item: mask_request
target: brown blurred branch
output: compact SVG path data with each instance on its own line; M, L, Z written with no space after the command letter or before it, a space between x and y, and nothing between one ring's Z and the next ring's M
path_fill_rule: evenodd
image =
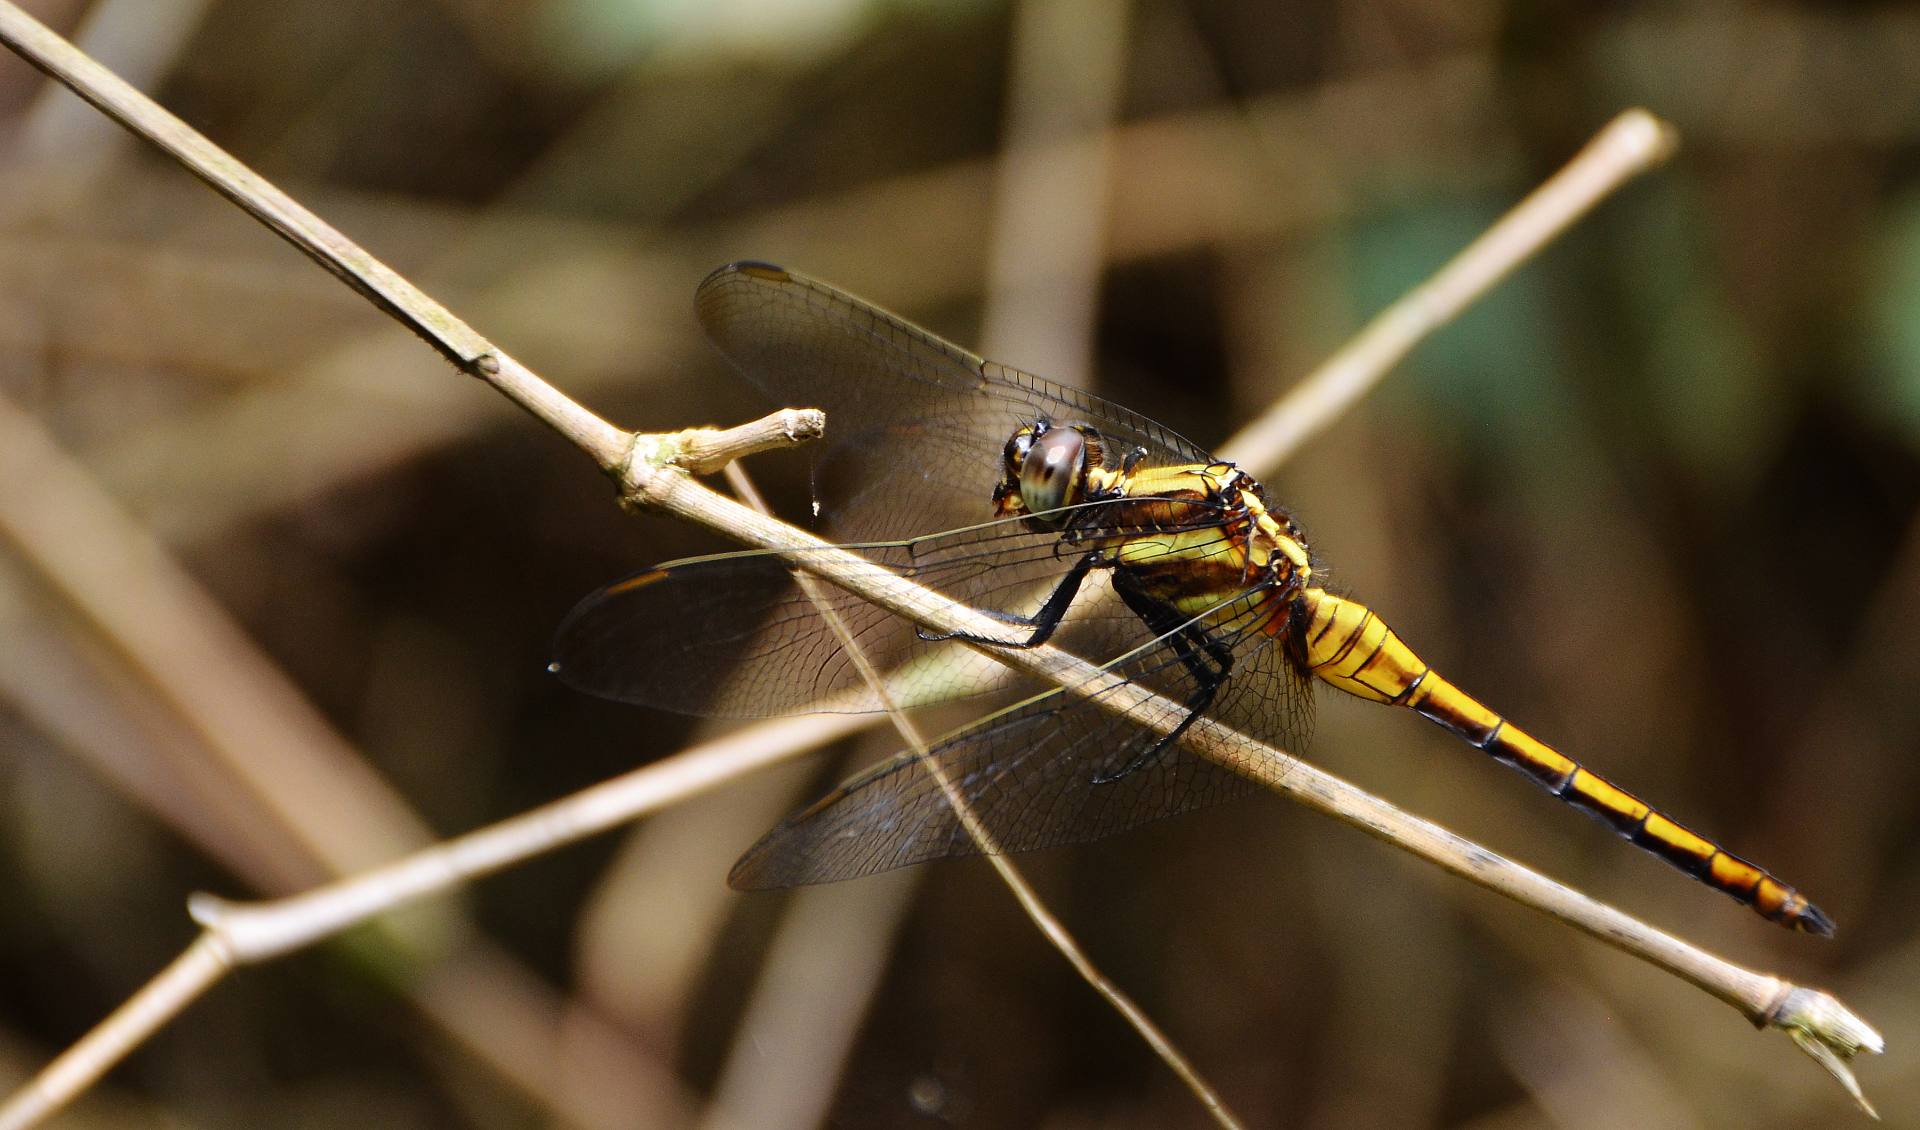
M0 535L107 645L102 663L125 673L136 706L153 699L181 740L102 754L99 717L71 718L101 711L98 698L55 704L44 686L25 686L37 713L140 801L196 839L218 848L213 854L270 895L301 889L428 846L435 838L424 823L159 543L121 512L30 417L0 398ZM422 967L463 968L467 1010L488 1012L486 1024L463 1023L461 1001L421 991L422 980L409 981L409 995L427 1016L463 1047L577 1126L608 1125L594 1113L611 1106L663 1108L678 1102L678 1089L660 1072L619 1075L596 1103L592 1088L559 1088L542 1075L559 1055L530 1060L525 1047L558 1040L549 1016L562 1012L556 1003L527 1008L537 978L493 951L459 906L448 905L383 925L382 945ZM187 972L208 968L196 960L179 966L147 1007L128 1014L136 1021L196 982ZM645 1062L634 1047L617 1038L601 1055ZM131 764L142 755L173 758L135 775ZM20 694L19 672L6 672L0 684ZM596 1043L609 1042L604 1026L588 1027ZM36 652L35 666L59 660Z
M111 646L116 656L184 724L199 755L183 772L193 795L183 803L215 811L248 843L239 867L275 859L279 869L252 868L251 878L278 878L261 889L271 893L308 886L323 876L356 871L432 842L433 835L158 543L119 512L111 500L24 414L0 401L0 460L8 471L0 492L0 531ZM558 1035L550 1022L564 1010L540 997L536 979L489 949L455 906L394 926L393 940L412 957L439 956L467 970L466 993L491 1013L488 1025L463 1024L452 996L415 994L416 1005L455 1040L577 1126L603 1124L581 1101L594 1098L591 1089L560 1090L541 1077L557 1057L529 1060L524 1051ZM209 965L198 959L181 963L125 1016L139 1024L192 994ZM602 1095L629 1107L677 1097L671 1084L646 1095L621 1083ZM614 1034L591 1022L576 1026L601 1044ZM180 150L195 152L195 137L181 127ZM85 70L85 57L73 52L68 65ZM631 1059L635 1048L599 1053ZM299 219L296 205L279 209Z
M20 279L23 293L61 295L54 341L63 356L157 356L161 364L257 376L231 396L110 438L84 452L119 496L172 539L197 540L251 515L276 512L496 423L510 411L499 399L469 397L458 384L429 380L421 354L391 328L353 334L343 304L272 265L224 252L208 256L117 245L85 231L49 238L35 234L58 217L37 217L0 247L0 277ZM432 256L417 278L484 281L464 302L502 337L567 357L570 387L578 397L647 380L655 386L686 382L705 349L685 314L684 290L724 255L770 245L790 249L789 260L910 309L957 302L977 295L994 168L983 160L954 162L690 230L653 230L515 212L464 213L325 189L326 212L379 245ZM1483 61L1451 56L1416 68L1337 80L1309 95L1288 94L1129 122L1114 129L1104 261L1118 264L1218 245L1243 247L1322 227L1368 209L1370 198L1337 188L1369 160L1412 163L1423 185L1464 195L1492 190L1519 173L1507 147L1487 143L1497 87ZM99 204L181 215L191 208L168 182L142 176ZM1355 106L1399 106L1390 131L1356 140L1340 123ZM258 321L287 328L286 337L257 339L227 314L236 300L265 311ZM167 317L126 318L125 305L149 303L168 294ZM289 434L273 424L292 417L313 422ZM141 327L137 337L115 332L122 323ZM1315 183L1295 183L1311 168Z
M81 50L130 82L154 85L168 72L210 7L209 0L100 0L90 6L72 38ZM134 142L112 122L76 103L54 85L43 88L22 122L18 149L29 160L60 165L59 179L66 191L76 191Z
M227 199L257 219L426 342L458 368L493 385L607 469L619 466L628 437L560 394L405 279L252 170L12 4L0 8L0 36L18 54L118 122L161 149Z
M620 483L623 499L696 521L753 545L804 556L808 571L889 610L943 633L992 637L997 625L989 618L714 493L671 464L633 457L638 439L593 416L244 167L89 61L11 4L0 3L0 38L110 114L190 164L193 170L423 337L464 370L482 378L582 449ZM1339 779L1204 719L1183 740L1196 751L1287 795L1655 964L1730 1003L1757 1024L1783 1029L1845 1082L1852 1082L1843 1061L1861 1050L1880 1051L1879 1036L1830 996L1731 964L1397 808ZM243 907L200 898L194 910L209 932L161 983L171 991L145 993L61 1057L0 1113L0 1126L28 1125L66 1101L217 979L230 963L271 957L432 890L511 861L504 837L481 835L449 843L379 873L383 880L340 884L281 903ZM1049 647L1018 652L992 651L993 657L1139 719L1176 719L1183 712L1141 687ZM563 831L585 819L578 797L540 811Z

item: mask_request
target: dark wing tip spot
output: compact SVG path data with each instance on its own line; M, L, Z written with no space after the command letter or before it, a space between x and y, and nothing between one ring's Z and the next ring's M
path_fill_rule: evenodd
M606 693L593 685L592 669L596 661L592 652L595 636L608 625L605 620L597 619L616 598L667 579L673 570L663 567L643 571L607 586L585 597L570 611L556 630L551 646L554 657L545 669L571 687L596 694Z
M599 595L600 599L620 595L661 581L669 575L669 569L657 568L638 573L628 578L605 587Z
M773 282L788 282L791 276L784 268L768 262L756 260L739 260L727 264L713 271L703 283L704 286L729 274L743 274Z

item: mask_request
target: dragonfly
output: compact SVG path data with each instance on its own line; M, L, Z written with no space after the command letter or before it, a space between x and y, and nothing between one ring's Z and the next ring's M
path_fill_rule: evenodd
M739 262L716 270L698 288L695 307L706 334L739 372L777 402L824 408L831 437L812 470L816 512L828 537L907 578L986 613L1002 634L941 637L828 584L801 584L806 554L746 551L669 561L604 587L579 603L557 631L552 669L573 688L625 702L712 716L767 717L818 708L876 712L887 707L847 648L894 672L893 693L910 703L982 695L1004 685L1005 667L991 653L1055 643L1100 665L1101 673L1156 692L1162 715L1116 712L1066 687L1044 689L853 777L766 834L733 868L728 882L740 889L780 888L848 879L932 860L1085 842L1242 795L1258 783L1184 748L1180 736L1203 716L1291 752L1310 732L1314 684L1420 714L1685 873L1790 929L1830 936L1834 922L1797 890L1528 733L1433 670L1368 606L1329 590L1301 529L1254 478L1145 416L1098 397L989 361L830 285L764 262Z

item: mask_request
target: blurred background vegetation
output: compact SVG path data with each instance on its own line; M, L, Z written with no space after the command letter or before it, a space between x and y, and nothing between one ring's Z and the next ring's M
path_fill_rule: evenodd
M1271 478L1345 588L1378 607L1425 656L1499 709L1797 883L1840 921L1834 942L1790 935L1679 877L1408 715L1323 700L1311 756L1338 773L1743 962L1836 989L1890 1038L1863 1078L1891 1125L1920 1125L1920 682L1920 12L1909 5L1711 5L779 0L42 0L27 5L611 420L642 429L739 422L764 408L700 341L688 298L713 265L763 257L827 279L1009 363L1100 389L1208 444L1227 436L1633 104L1673 121L1684 147L1423 347L1368 400ZM17 1081L120 1002L190 939L185 892L284 893L521 810L672 752L721 727L583 699L543 673L551 628L590 587L657 559L721 547L701 530L619 512L589 465L196 183L10 56L0 59L0 469L0 1075ZM985 866L960 863L793 896L727 893L727 864L771 822L849 764L815 757L484 883L457 901L237 977L141 1050L64 1120L70 1126L1198 1126L1197 1105L1025 922ZM1856 1116L1813 1066L1700 993L1324 819L1266 797L1029 862L1042 893L1252 1125L1318 1127L1793 1127ZM804 512L797 460L755 466L792 516ZM859 760L893 748L876 734L841 752Z

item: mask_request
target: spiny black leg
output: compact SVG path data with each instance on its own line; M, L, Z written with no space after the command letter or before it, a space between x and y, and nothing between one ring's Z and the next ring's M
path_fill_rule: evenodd
M1165 637L1202 690L1210 692L1210 688L1225 680L1233 664L1232 649L1195 624L1178 610L1143 591L1126 570L1116 570L1112 585L1124 602L1156 636ZM1208 667L1194 647L1195 642L1201 643L1214 663L1215 667Z
M1217 666L1219 679L1223 680L1231 669L1234 661L1231 646L1211 633L1194 625L1190 630L1207 651Z
M1098 552L1090 552L1081 556L1064 576L1037 612L1031 616L987 610L985 614L1001 622L1032 629L1032 633L1026 640L1013 642L961 632L951 633L930 633L916 626L916 634L922 641L935 642L953 640L1016 650L1033 648L1044 644L1059 626L1084 580L1099 558Z
M1110 773L1097 773L1092 779L1094 784L1102 785L1116 782L1150 765L1167 749L1177 742L1187 729L1209 709L1225 679L1225 674L1208 670L1209 679L1183 705L1187 713L1174 728L1118 770ZM1191 647L1179 634L1171 638L1183 660L1194 658Z
M1114 587L1131 610L1140 617L1150 630L1163 637L1196 682L1197 688L1184 704L1187 713L1180 723L1146 750L1115 772L1096 774L1092 783L1103 784L1115 782L1149 765L1168 748L1208 709L1230 673L1233 663L1231 648L1198 626L1187 621L1178 611L1141 591L1122 570L1114 575ZM1217 666L1208 666L1195 644L1204 649Z

